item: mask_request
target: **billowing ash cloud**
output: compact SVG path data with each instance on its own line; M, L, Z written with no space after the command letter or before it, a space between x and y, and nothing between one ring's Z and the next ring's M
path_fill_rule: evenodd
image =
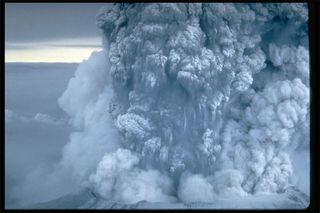
M137 155L132 154L129 150L123 149L119 149L114 153L104 156L102 160L98 165L96 173L90 176L90 180L98 193L106 199L114 199L117 201L128 203L135 203L148 198L148 201L163 201L174 200L174 198L167 195L166 194L171 192L172 184L169 178L156 170L142 170L137 166L139 159Z
M133 203L141 200L175 202L213 202L218 197L243 196L265 193L280 193L293 183L291 178L308 178L291 164L296 152L309 151L309 94L308 13L306 4L260 4L188 3L152 3L148 4L118 4L102 9L97 16L97 24L103 30L106 41L106 52L95 53L79 67L74 78L70 80L68 88L59 100L60 106L71 116L71 123L80 130L71 134L71 142L65 147L63 161L82 184L86 185L103 198L125 203Z

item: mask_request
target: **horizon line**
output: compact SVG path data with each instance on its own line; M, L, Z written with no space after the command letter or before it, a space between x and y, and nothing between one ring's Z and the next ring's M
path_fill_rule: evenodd
M35 64L33 63L41 64L39 63L46 64L53 64L51 63L60 64L79 64L83 62L58 62L60 61L56 62L38 62L22 61L12 61L6 62L5 60L5 64L19 64L17 63L24 64Z

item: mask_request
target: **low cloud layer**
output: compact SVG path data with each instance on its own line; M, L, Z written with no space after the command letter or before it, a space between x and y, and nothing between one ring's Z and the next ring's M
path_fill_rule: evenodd
M28 117L20 115L9 109L5 109L5 122L37 122L50 125L59 125L66 124L67 121L65 119L59 118L61 119L55 118L47 114L39 113L38 113L33 117Z

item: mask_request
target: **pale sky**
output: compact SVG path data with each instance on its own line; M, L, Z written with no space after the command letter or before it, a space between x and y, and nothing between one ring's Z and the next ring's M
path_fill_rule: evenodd
M87 59L92 51L98 50L102 50L102 40L101 31L95 26L95 17L100 8L107 5L106 3L5 3L5 62L80 62L85 59Z

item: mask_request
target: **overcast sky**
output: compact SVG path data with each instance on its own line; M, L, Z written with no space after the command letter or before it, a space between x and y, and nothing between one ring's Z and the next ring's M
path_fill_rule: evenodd
M6 62L79 62L88 57L93 50L98 50L102 49L101 44L101 31L95 26L95 17L100 8L108 4L103 3L5 3L5 58Z

